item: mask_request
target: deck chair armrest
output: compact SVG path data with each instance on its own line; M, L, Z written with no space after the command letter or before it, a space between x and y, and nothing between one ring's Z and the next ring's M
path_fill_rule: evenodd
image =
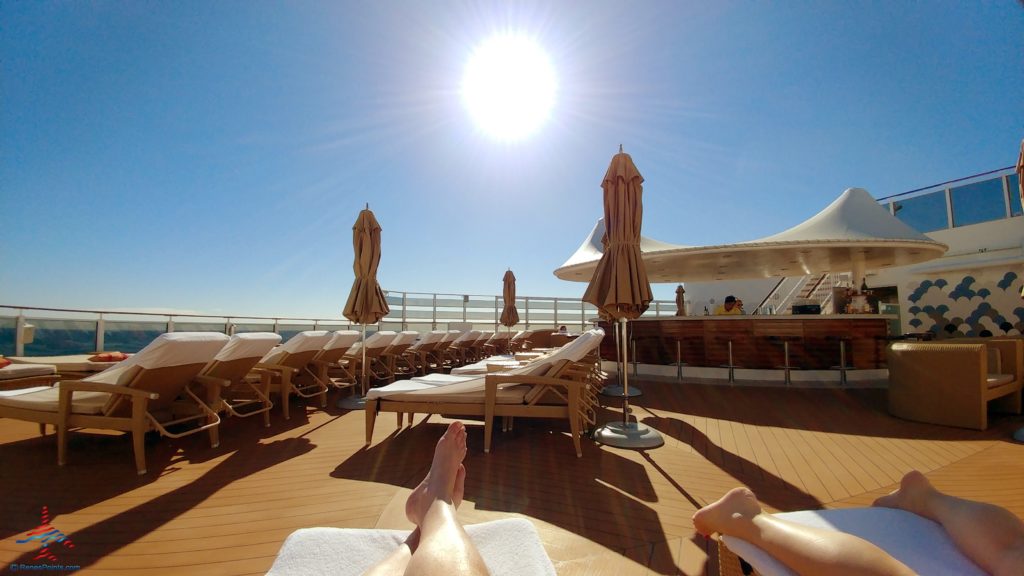
M194 379L195 382L208 386L215 386L228 387L231 385L231 381L227 379L213 377L206 375L197 375Z
M80 381L64 381L59 384L60 389L72 392L79 391L87 391L100 392L114 394L121 394L137 398L156 399L160 396L156 393L127 387L108 384Z

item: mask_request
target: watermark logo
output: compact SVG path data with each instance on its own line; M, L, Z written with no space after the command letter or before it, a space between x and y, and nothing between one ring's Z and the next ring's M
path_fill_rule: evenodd
M19 544L38 544L40 548L33 560L42 560L50 562L59 562L58 558L54 552L54 547L59 544L68 549L73 549L74 545L70 537L51 525L47 506L42 507L40 526L26 533L24 539L15 540Z

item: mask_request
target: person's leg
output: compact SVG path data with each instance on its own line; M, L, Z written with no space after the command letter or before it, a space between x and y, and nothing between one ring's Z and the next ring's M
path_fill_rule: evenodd
M421 484L410 496L406 506L407 517L418 526L420 533L419 544L413 552L405 571L405 575L486 575L488 571L484 561L455 516L455 499L456 487L460 488L465 476L461 463L466 453L466 430L462 422L453 422L437 444L430 472Z
M809 527L791 522L763 513L754 493L745 488L735 488L717 501L698 510L693 517L696 530L706 536L715 533L737 537L754 544L800 575L829 574L839 576L893 576L914 575L913 571L870 542L846 533Z
M466 453L466 431L462 422L453 422L438 442L431 467L426 477L407 499L406 515L417 527L407 540L387 558L366 573L374 575L397 574L417 575L450 574L484 575L488 572L483 560L455 516L455 510L461 502L464 490L465 468L461 463Z
M1019 576L1024 573L1024 522L1009 511L995 505L967 500L942 493L935 489L924 475L913 470L903 478L899 489L876 500L873 505L906 510L930 519L942 525L960 550L969 558L990 574Z

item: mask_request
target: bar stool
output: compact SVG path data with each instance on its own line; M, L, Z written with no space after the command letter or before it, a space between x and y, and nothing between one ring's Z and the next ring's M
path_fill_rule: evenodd
M691 342L702 339L700 336L681 336L676 338L676 354L677 376L677 381L681 381L683 374L683 366L689 366L689 364L682 361L682 348L684 342L688 344Z
M840 386L846 386L847 382L847 371L856 369L854 365L847 363L847 344L852 339L848 336L828 335L825 340L839 342L839 365L829 367L833 370L839 370L840 374Z
M728 369L728 383L735 383L735 368L741 368L741 366L734 364L733 351L733 343L731 337L723 336L715 336L715 342L726 342L728 353L728 360L727 364L721 364L719 367Z
M799 367L792 367L790 363L790 342L797 342L801 340L801 336L791 335L770 335L766 337L770 342L776 343L781 341L783 344L784 358L784 362L783 366L775 366L776 369L780 368L784 368L784 381L786 385L792 384L791 377L791 370L800 369Z

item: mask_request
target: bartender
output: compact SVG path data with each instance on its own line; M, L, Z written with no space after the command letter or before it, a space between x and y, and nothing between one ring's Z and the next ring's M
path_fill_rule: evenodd
M734 295L728 295L725 299L723 304L716 307L713 315L743 315L742 302L736 299Z

